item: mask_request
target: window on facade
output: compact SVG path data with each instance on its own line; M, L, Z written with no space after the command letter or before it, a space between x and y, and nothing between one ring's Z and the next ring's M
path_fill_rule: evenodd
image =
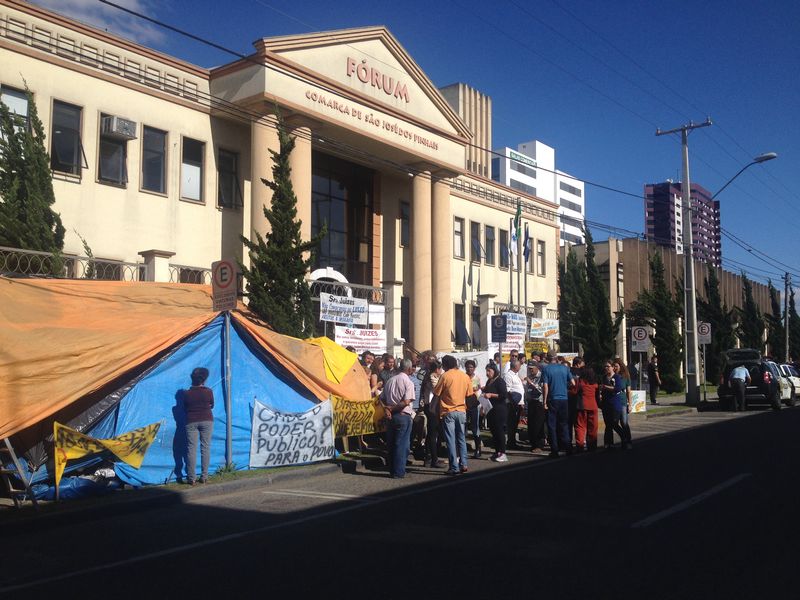
M533 250L533 244L534 240L530 238L529 243L530 251L527 258L526 263L526 272L530 274L535 274L535 256Z
M466 327L466 312L464 304L454 304L454 312L455 332L454 341L457 346L464 346L470 343L470 337Z
M238 165L239 159L238 154L220 149L218 155L218 203L220 207L229 208L234 208L241 207L243 203L241 190L239 184Z
M528 194L535 196L537 192L536 188L523 183L513 179L510 182L510 187Z
M464 219L456 217L454 220L453 239L453 249L454 257L463 259L465 257L464 238Z
M83 151L80 133L82 108L59 101L54 101L51 136L51 170L80 176L83 165Z
M410 204L406 202L400 202L400 245L407 248L410 244Z
M480 306L474 305L471 309L471 334L473 347L479 348L481 343L481 331Z
M470 222L470 246L471 252L470 261L476 263L480 263L482 254L481 250L480 231L480 223L474 222Z
M513 160L511 160L511 168L515 171L528 176L532 178L536 178L536 170L532 168Z
M142 173L142 189L159 193L166 193L166 155L167 133L147 126L143 126Z
M5 86L0 86L0 101L7 107L14 117L15 123L15 127L18 131L23 128L27 128L28 122L28 97L25 91Z
M107 135L101 133L99 143L98 168L98 181L124 186L128 183L126 162L127 156L127 140ZM110 115L101 114L101 122L106 117Z
M486 225L485 228L485 245L484 249L485 255L485 261L487 265L495 265L495 227Z
M183 138L182 149L181 180L181 198L194 201L203 202L203 195L204 157L205 143L189 138Z
M562 207L581 213L582 213L582 209L581 205L570 201L563 198L560 198L559 202Z
M505 269L509 267L509 259L508 230L499 229L499 254L500 258L499 263L500 268L504 268Z
M562 181L559 184L560 189L576 196L581 197L583 192L578 188L570 185Z
M536 257L538 265L538 275L542 276L546 276L546 266L545 245L545 241L542 240L538 240L537 243Z

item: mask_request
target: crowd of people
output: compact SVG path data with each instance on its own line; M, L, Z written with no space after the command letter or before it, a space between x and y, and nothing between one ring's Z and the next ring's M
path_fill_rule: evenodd
M508 359L502 362L499 352L485 367L485 383L477 376L478 365L472 360L466 360L461 369L455 356L445 355L439 361L433 352L428 351L409 359L397 360L388 353L377 357L367 350L360 357L369 381L373 396L379 396L385 417L389 472L392 478L404 478L410 455L421 458L425 467L447 469L447 474L455 475L469 472L468 460L481 458L485 451L481 436L481 429L490 430L492 451L488 459L498 462L508 462L507 450L524 450L553 457L597 450L599 422L601 415L605 424L603 447L608 450L633 448L629 417L632 406L632 377L625 363L618 358L602 363L602 373L598 374L578 356L570 362L551 353L527 357L513 349ZM651 394L655 395L660 381L656 359L648 366ZM447 464L440 457L442 439L446 450ZM473 439L473 450L468 457L467 436ZM615 445L615 434L620 438L619 446ZM518 426L526 423L527 433Z

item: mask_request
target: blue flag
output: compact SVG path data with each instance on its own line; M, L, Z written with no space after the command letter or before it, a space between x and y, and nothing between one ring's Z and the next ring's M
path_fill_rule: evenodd
M524 231L523 252L525 262L527 263L531 252L531 245L532 247L531 239L529 235L528 225L526 222Z

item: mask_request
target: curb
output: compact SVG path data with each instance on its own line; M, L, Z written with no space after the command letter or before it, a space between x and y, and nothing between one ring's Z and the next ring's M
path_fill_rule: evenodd
M669 416L675 416L684 414L688 414L697 413L697 408L693 407L682 407L667 411L655 413L647 413L646 416L647 419L653 418L657 418Z
M265 473L264 477L254 477L207 485L185 486L169 488L157 486L120 490L109 495L90 499L97 501L77 504L64 503L60 506L52 504L37 513L31 507L27 507L21 515L14 509L9 508L5 514L0 513L3 518L2 531L46 529L68 522L91 521L97 518L183 503L187 500L218 496L271 485L277 482L290 481L338 472L343 468L337 461Z

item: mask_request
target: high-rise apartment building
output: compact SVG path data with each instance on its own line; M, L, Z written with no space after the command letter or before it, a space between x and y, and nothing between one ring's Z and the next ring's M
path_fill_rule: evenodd
M507 147L496 150L492 162L492 179L502 184L525 193L547 200L558 205L560 232L560 243L583 244L585 237L583 231L585 215L585 202L584 183L561 171L556 169L555 149L535 139L534 141L519 144L516 150Z
M682 190L681 183L669 181L645 185L645 232L648 240L673 249L678 253L683 253ZM711 199L712 194L698 184L691 184L690 205L692 209L692 231L694 255L696 259L719 268L722 263L720 225L720 202Z

